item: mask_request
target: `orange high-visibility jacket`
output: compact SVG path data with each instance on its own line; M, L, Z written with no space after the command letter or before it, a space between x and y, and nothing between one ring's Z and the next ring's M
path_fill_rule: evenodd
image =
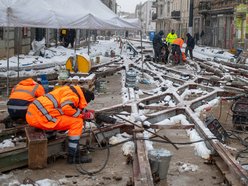
M23 80L20 82L13 88L9 97L9 100L7 104L9 109L27 109L27 106L37 98L45 94L45 91L43 87L32 79L33 78L30 78Z
M62 116L68 116L72 118L82 118L83 116L81 113L82 109L88 106L83 93L79 86L65 86L54 90L47 94L36 99L33 103L29 105L26 117L27 122L32 126L40 128L42 125L44 129L54 129L57 124ZM82 122L83 124L83 119Z
M173 44L181 46L179 47L182 48L183 43L184 45L184 40L180 38L176 38L173 42Z

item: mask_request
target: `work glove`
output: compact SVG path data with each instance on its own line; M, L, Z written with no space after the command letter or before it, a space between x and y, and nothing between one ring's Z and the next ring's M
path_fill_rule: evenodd
M82 113L84 121L85 120L93 120L95 117L95 111L93 110L84 110Z

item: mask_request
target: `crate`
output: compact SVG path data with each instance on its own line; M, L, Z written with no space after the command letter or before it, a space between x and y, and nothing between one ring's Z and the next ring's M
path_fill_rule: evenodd
M96 75L94 74L89 75L87 74L75 74L81 78L83 77L85 79L73 79L59 80L57 85L54 86L54 90L55 89L62 86L67 85L78 85L85 88L89 90L94 90L96 78Z
M46 135L44 131L33 127L26 127L25 130L27 139L28 153L28 167L31 169L38 169L45 168L47 165L47 153L48 155L47 148L47 139Z

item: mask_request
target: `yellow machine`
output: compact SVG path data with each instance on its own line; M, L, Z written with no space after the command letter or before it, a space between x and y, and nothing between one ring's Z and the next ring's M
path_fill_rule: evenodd
M76 55L74 61L74 57L70 56L66 62L66 70L69 70L67 71L78 73L76 72L85 73L89 73L89 72L91 69L91 62L84 57L85 56L80 55Z
M75 57L73 56L69 57L66 62L65 67L66 65L66 70L61 70L58 77L58 81L57 84L54 85L54 89L58 88L65 85L79 85L88 89L92 91L93 91L95 87L95 83L96 77L94 74L90 74L91 66L91 62L81 55L76 55ZM73 77L78 77L74 79L73 78Z

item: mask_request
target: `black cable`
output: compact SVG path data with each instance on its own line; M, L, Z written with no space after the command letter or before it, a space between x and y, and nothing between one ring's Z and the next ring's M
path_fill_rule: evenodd
M113 147L117 146L130 141L145 140L156 142L161 143L171 144L171 142L168 142L164 140L160 140L148 138L128 138L128 139L112 145L109 145L110 148ZM196 143L208 141L215 140L218 138L208 138L206 139L204 141L204 139L191 142L173 142L174 144L181 145L188 145Z
M248 156L243 156L243 154L248 154L248 137L247 137L243 139L239 136L233 133L236 132L242 132L240 131L227 131L228 137L231 139L237 139L240 143L241 144L244 146L245 146L245 148L241 150L239 150L235 156L236 161L239 158L248 158Z
M101 147L100 151L101 150L107 149L107 156L104 163L103 164L98 170L93 171L89 171L84 169L81 163L77 165L76 164L76 169L82 174L86 174L91 175L101 172L106 166L109 159L110 153L110 145L109 147L108 143L106 143L106 147L104 148L103 149L101 144L99 144ZM99 130L102 135L104 140L107 141L103 131L102 131L100 126L96 123L95 124ZM96 149L92 147L91 149Z

